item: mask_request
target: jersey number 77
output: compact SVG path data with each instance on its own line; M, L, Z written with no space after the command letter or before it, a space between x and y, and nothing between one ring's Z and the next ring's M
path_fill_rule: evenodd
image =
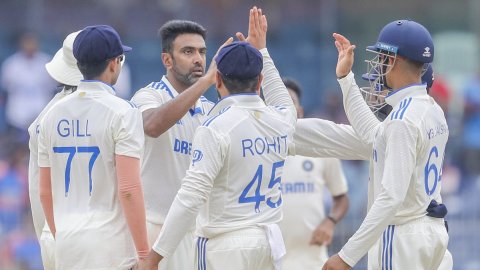
M89 180L89 193L91 196L92 188L92 170L95 162L100 153L100 150L98 146L74 147L76 146L68 146L64 147L53 147L53 152L62 154L63 153L68 153L68 156L66 164L65 173L65 197L69 196L68 195L70 183L71 173L70 175L72 161L76 153L90 153L92 154L90 158L88 166Z

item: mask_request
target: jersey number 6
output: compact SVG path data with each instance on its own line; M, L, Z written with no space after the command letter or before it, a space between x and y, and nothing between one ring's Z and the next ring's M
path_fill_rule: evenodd
M429 154L429 157L424 169L425 175L425 190L427 194L429 196L433 194L436 189L438 183L441 179L441 176L442 172L441 168L443 161L440 165L440 171L438 170L437 165L436 165L434 160L431 161L432 155L433 153L437 159L439 155L438 150L436 146L434 146L431 150ZM432 172L433 174L433 185L430 190L429 177Z

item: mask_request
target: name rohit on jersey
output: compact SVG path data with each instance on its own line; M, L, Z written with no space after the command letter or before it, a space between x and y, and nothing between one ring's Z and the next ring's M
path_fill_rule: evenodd
M277 153L282 153L286 154L288 149L287 148L287 134L282 136L275 136L267 138L268 137L259 137L251 139L244 139L241 141L243 153L243 157L261 155L268 154L272 152Z
M84 120L77 120L73 119L69 120L65 119L61 119L57 124L57 130L58 134L62 137L88 137L92 136L89 130L89 121L88 119Z

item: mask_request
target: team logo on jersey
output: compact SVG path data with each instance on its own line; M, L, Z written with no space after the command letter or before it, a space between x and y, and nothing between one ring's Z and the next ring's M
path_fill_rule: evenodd
M308 172L313 170L313 162L309 160L305 160L302 165L303 169Z
M429 47L425 47L424 49L423 56L426 57L431 57L430 47L429 49Z
M203 153L199 150L194 150L193 156L192 159L192 166L194 166L196 162L200 161L203 157Z

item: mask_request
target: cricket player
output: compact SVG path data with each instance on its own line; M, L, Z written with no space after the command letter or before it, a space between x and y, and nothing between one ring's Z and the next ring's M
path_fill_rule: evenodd
M414 21L406 20L399 20L387 24L382 30L375 45L367 48L377 56L368 62L371 69L379 74L377 83L393 90L384 99L393 109L384 121L380 122L366 104L354 79L352 71L354 46L346 38L339 34L333 34L339 55L336 72L344 97L345 111L353 127L365 145L372 145L369 190L369 210L361 226L337 255L332 256L326 263L323 269L350 269L371 249L369 255L369 269L437 269L444 257L448 242L448 237L443 218L446 214L446 209L441 203L440 189L441 185L440 177L446 143L448 139L448 127L442 110L427 93L426 86L421 80L425 67L433 61L434 51L433 41L427 29Z
M73 55L72 49L74 40L79 31L70 34L65 38L62 48L59 49L51 61L45 65L48 74L59 83L60 92L56 94L30 126L28 130L30 136L29 143L30 154L29 165L29 193L33 223L41 249L42 260L44 269L51 270L55 270L54 243L54 239L49 227L45 221L45 217L40 200L39 191L38 143L39 125L43 117L48 110L61 99L75 91L83 76L76 65L76 60Z
M296 118L295 108L266 48L267 21L261 10L254 7L250 12L248 42L242 41L232 43L220 49L215 60L218 71L212 66L203 79L215 80L217 90L222 98L209 114L210 118L196 131L192 147L192 160L181 187L170 209L161 233L149 255L148 264L151 267L164 257L170 256L185 234L194 223L198 214L196 234L198 235L196 249L195 269L278 269L280 260L285 250L280 230L277 224L281 219L282 198L280 189L282 170L294 129ZM263 88L267 106L258 94L261 84ZM238 37L244 36L237 32Z
M375 108L371 111L375 111L375 114L380 121L383 121L389 114L393 110L392 106L386 103L376 103L381 107L370 104L369 103L370 109ZM429 65L422 77L422 81L426 86L426 90L428 94L434 83L434 75L432 65ZM453 269L453 259L451 254L447 248L444 257L438 269L439 270L449 270ZM375 93L375 91L371 91L369 87L364 87L360 88L360 89L364 95L364 98L372 100L371 97L375 96L379 99L385 96L388 92L382 94L383 90L379 89L379 85L373 85L379 90L381 90L380 93ZM362 74L362 78L369 81L374 81L378 79L378 75L365 73L367 74ZM448 232L448 226L445 220L445 225Z
M114 85L120 72L124 53L132 49L123 45L117 32L109 26L103 25L85 27L76 37L73 44L73 53L77 61L77 65L84 78L80 83L76 91L59 101L45 115L40 125L39 143L40 197L47 221L55 240L55 269L130 269L148 254L144 205L140 179L140 158L144 141L141 116L139 111L130 103L115 96Z
M331 243L335 227L347 212L349 203L347 192L347 183L339 160L332 158L313 158L301 156L289 156L285 162L282 178L283 219L280 224L287 252L282 262L284 270L321 269L328 258L327 248ZM298 118L303 118L303 109L300 103L301 89L296 81L284 77L283 81L295 105ZM329 214L325 216L324 203L324 186L328 189L332 196L333 202Z
M145 199L149 244L152 245L160 232L166 216L176 194L180 188L181 182L190 163L192 141L195 130L207 119L207 115L214 104L201 95L209 88L198 88L190 87L204 75L206 63L206 47L205 43L206 31L202 26L195 22L174 20L163 25L159 31L162 44L162 60L166 70L166 74L159 82L153 82L141 89L132 97L132 101L142 113L145 136L144 154L141 165L141 176ZM167 270L180 270L193 268L194 244L193 226L173 255L161 263L160 268Z

